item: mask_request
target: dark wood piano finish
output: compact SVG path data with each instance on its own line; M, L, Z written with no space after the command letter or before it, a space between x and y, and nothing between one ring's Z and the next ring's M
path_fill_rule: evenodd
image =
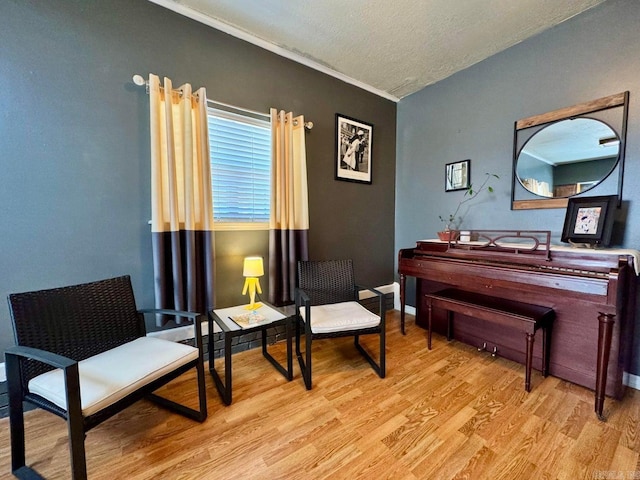
M399 268L402 323L404 319L407 276L416 277L416 325L427 327L427 310L423 295L448 287L460 289L553 308L556 314L551 338L549 374L595 390L595 411L601 419L605 394L621 400L624 393L623 374L629 363L635 314L636 280L632 255L612 255L595 250L579 249L551 249L549 257L538 255L509 253L490 249L470 250L449 247L447 243L434 241L419 241L415 248L402 249L399 253ZM453 335L455 339L478 346L486 344L486 349L492 351L496 348L499 355L524 364L525 352L520 335L475 319L456 314ZM446 316L444 311L434 311L433 330L446 335ZM542 358L541 345L537 344L534 351L533 366L540 370Z

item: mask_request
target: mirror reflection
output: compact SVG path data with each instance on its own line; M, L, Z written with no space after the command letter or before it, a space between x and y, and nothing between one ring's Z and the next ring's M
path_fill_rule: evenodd
M517 157L516 176L524 188L536 195L549 198L562 198L577 194L593 188L607 177L615 168L619 157L620 139L614 130L604 122L590 118L575 118L552 123L537 132L525 143Z

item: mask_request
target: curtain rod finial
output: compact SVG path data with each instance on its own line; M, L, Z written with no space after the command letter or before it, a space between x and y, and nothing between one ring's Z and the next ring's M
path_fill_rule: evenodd
M133 79L134 84L139 85L137 86L142 86L146 83L144 79L141 75L137 74L135 74L132 79Z

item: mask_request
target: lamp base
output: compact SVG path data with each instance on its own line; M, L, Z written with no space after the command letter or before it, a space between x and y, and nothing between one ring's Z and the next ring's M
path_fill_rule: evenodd
M244 308L248 310L256 310L262 306L262 303L258 302L255 303L246 305Z

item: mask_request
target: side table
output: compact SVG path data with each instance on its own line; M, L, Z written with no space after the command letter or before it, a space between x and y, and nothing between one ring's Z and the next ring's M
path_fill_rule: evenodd
M261 322L249 324L239 321L234 321L233 318L250 313L244 305L212 310L208 313L209 341L208 346L209 354L209 369L217 389L223 401L227 405L232 404L232 338L258 331L261 331L262 349L262 354L287 380L291 381L293 377L292 346L293 315L280 310L262 301L262 305L255 312L263 317ZM287 353L287 364L286 368L276 361L267 350L267 329L284 324L286 331ZM220 327L223 335L224 346L225 378L224 382L215 367L215 362L213 344L214 323Z

